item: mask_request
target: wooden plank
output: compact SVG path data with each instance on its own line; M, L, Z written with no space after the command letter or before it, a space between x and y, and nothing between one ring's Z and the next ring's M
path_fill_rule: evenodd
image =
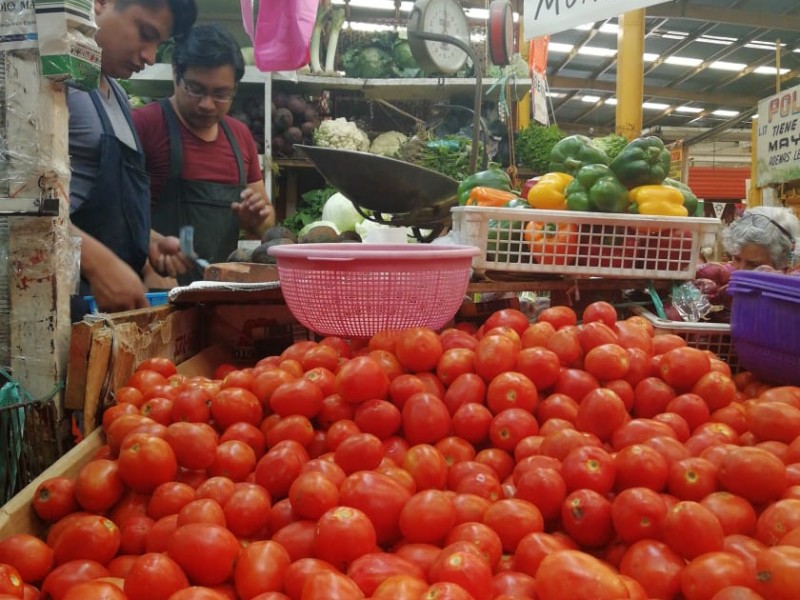
M68 357L66 383L64 402L65 408L69 410L80 410L84 408L85 392L87 384L87 374L90 362L90 349L94 331L99 327L99 323L80 322L73 324Z
M210 281L223 281L241 283L255 283L271 281L278 281L277 267L274 265L244 262L233 262L229 263L219 263L210 265L205 271L204 279Z
M105 400L105 388L109 375L109 371L112 367L111 362L113 338L109 331L104 328L100 328L93 337L90 347L89 364L87 371L83 408L84 412L84 435L91 433L97 426L97 415L102 413L101 405Z

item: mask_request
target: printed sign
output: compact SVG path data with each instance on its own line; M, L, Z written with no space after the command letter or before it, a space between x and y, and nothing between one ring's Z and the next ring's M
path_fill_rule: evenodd
M758 104L757 136L756 145L757 159L756 184L759 188L778 183L800 179L800 85L762 100Z
M548 112L546 70L549 39L549 35L534 39L530 42L529 59L529 66L531 70L532 83L531 87L532 107L532 118L536 121L544 125L549 125L549 116Z
M664 0L524 0L524 33L526 40L563 31L588 23L592 23L630 11L666 2Z

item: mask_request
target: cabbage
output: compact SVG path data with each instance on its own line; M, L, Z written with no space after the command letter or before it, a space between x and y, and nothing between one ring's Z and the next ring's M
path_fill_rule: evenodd
M323 206L321 218L324 221L329 221L335 224L337 229L340 233L346 231L356 231L356 225L362 222L364 218L356 209L353 203L341 193L337 192L328 199Z

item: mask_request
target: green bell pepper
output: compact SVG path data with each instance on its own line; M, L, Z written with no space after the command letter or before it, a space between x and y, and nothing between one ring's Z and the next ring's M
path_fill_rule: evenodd
M557 143L551 150L550 157L549 171L562 172L573 175L584 165L598 164L609 165L609 158L604 151L593 144L589 137L577 134L566 137Z
M682 182L671 178L665 178L662 184L678 189L682 194L684 199L683 204L686 208L690 216L703 216L701 215L697 215L698 211L698 199L688 186Z
M616 213L625 212L628 206L628 190L617 178L608 166L600 164L594 164L585 166L578 170L573 181L569 183L565 189L568 210Z
M638 138L630 142L625 148L610 164L611 169L622 183L630 189L643 185L661 184L668 174L670 166L670 154L660 139L654 136L647 136Z
M476 187L488 187L505 191L511 191L511 180L509 176L505 171L498 169L489 169L474 173L459 183L457 194L459 205L466 205L470 195L471 190Z

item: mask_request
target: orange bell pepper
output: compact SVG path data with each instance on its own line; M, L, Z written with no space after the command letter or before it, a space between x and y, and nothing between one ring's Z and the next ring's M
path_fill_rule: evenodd
M570 265L576 261L579 239L578 230L576 225L569 223L550 223L531 221L526 225L523 236L530 246L533 257L538 264L547 265Z
M476 186L471 189L466 204L468 206L499 207L503 207L508 201L517 197L516 192L507 191L485 186Z

